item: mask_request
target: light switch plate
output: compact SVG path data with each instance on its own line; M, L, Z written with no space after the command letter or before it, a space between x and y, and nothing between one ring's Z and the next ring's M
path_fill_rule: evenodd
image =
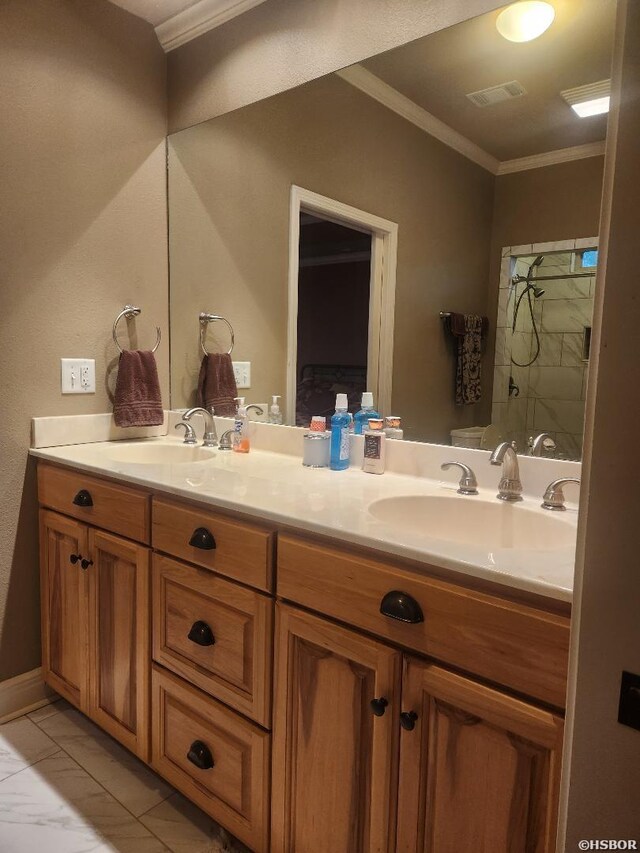
M236 383L238 389L245 389L251 387L251 362L238 362L234 361L233 366Z
M61 390L63 394L84 394L95 393L96 388L95 381L95 359L83 359L61 358Z

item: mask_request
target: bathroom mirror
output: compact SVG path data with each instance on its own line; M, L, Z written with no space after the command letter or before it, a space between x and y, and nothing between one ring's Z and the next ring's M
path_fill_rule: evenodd
M228 320L236 337L232 355L246 377L241 393L266 411L272 395L279 394L286 422L306 426L311 415L331 412L336 392L347 391L353 411L363 390L371 390L382 414L401 416L406 439L485 446L510 437L524 452L530 435L548 431L556 442L556 455L579 459L595 277L606 114L580 118L570 103L604 92L610 73L615 0L562 0L550 30L532 42L509 43L496 30L497 11L415 41L325 77L171 135L168 142L171 302L171 394L174 408L193 404L202 354L199 317L203 311ZM448 314L486 317L478 343L481 389L469 381L469 363L461 373L466 402L456 402L456 374L467 337L455 334ZM204 328L207 351L227 352L232 344L226 323L214 320Z

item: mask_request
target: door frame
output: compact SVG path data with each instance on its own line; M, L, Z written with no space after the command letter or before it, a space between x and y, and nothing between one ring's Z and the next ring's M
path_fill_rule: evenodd
M298 186L292 184L290 200L287 342L287 383L286 414L288 423L295 424L297 388L297 340L300 213L305 212L319 215L328 220L366 231L372 234L367 375L367 388L373 392L377 409L390 415L393 371L393 354L398 224L391 221Z

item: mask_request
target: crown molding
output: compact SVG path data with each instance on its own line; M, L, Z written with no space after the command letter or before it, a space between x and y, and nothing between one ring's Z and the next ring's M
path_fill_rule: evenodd
M604 155L606 144L605 140L546 152L536 155L500 162L497 171L497 175L503 175L562 163Z
M160 43L165 52L169 52L264 2L266 0L201 0L154 28Z
M339 77L415 125L428 134L487 170L493 174L498 174L499 161L467 138L399 92L362 66L358 64L336 72Z

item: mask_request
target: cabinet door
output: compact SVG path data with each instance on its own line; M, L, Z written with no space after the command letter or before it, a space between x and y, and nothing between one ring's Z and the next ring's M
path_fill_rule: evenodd
M277 606L277 646L272 789L272 850L282 853L386 853L393 850L397 777L397 748L400 654L381 644L311 615L281 605ZM375 706L380 716L373 714L371 701L384 700Z
M87 528L80 523L46 510L40 510L40 550L43 678L50 686L76 706L85 711L87 697L87 578L80 559L87 556Z
M425 662L409 659L405 663L402 704L403 714L414 712L416 719L403 718L404 728L401 735L398 822L398 853L550 853L554 850L563 725L561 717Z
M89 582L89 701L88 714L105 730L144 760L149 760L150 629L149 624L149 549L98 530L90 530L89 535L89 551L92 562L87 571Z

